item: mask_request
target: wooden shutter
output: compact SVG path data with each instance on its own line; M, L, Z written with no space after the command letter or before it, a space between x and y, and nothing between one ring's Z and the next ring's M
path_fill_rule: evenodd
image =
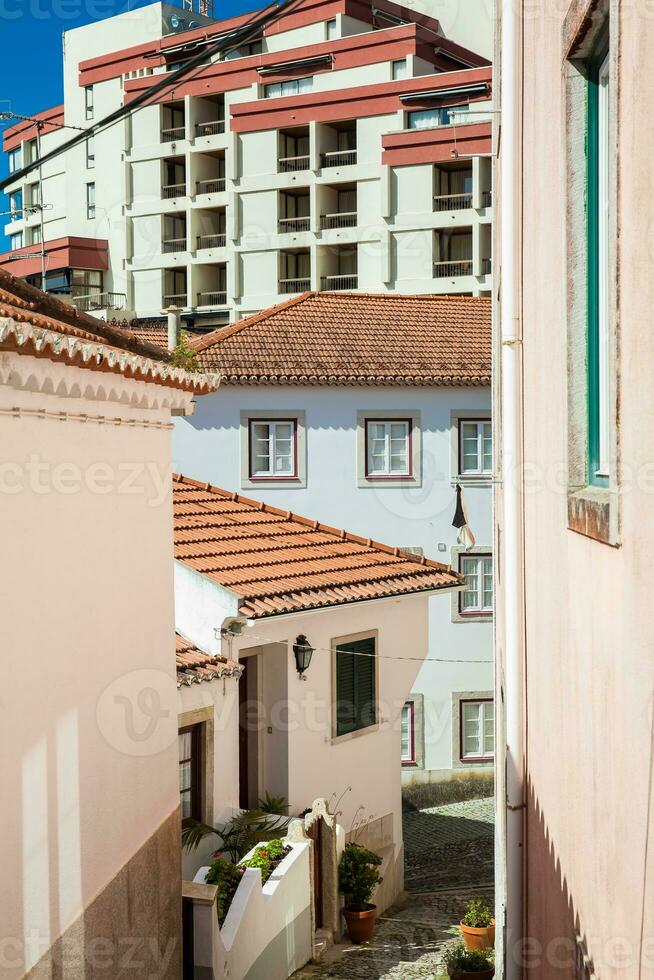
M376 721L376 671L375 640L373 637L338 645L336 651L337 735L341 735L367 727Z

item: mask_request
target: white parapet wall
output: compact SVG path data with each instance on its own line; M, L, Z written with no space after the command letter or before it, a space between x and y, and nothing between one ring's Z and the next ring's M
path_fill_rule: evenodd
M217 980L228 978L243 980L284 980L311 959L313 938L311 903L311 842L305 839L297 842L297 831L286 842L292 848L265 884L261 884L260 869L246 868L221 929L218 925L215 905L194 905L194 955L196 975ZM207 866L199 869L194 879L196 883L205 883Z

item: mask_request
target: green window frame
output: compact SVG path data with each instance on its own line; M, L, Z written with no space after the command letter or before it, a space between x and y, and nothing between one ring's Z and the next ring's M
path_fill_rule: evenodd
M601 403L600 366L601 346L600 327L601 315L600 218L600 71L608 53L608 39L604 39L588 63L587 81L586 183L587 187L586 229L587 239L587 375L588 431L587 484L603 487L608 487L608 477L599 472L601 465L601 436L600 431Z
M376 690L376 669L377 661L375 636L336 644L335 651L336 696L336 735L340 736L368 728L377 722Z

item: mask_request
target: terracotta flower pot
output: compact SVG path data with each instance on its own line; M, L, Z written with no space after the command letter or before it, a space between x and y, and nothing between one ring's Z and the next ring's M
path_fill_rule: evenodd
M368 905L367 910L359 912L350 910L346 907L343 911L344 916L347 926L348 933L353 943L358 944L365 942L369 942L372 938L374 931L377 914L377 907L374 905Z
M460 921L460 929L465 945L468 950L480 950L494 946L495 938L495 922L494 918L489 926L481 928L471 927Z
M492 980L494 973L494 966L490 966L488 969L481 971L469 972L456 970L448 967L448 973L451 979L452 980Z

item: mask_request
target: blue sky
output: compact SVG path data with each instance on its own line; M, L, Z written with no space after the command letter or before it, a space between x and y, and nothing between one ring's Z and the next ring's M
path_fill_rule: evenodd
M2 72L0 78L0 111L14 111L24 116L61 103L63 99L62 63L62 32L109 17L147 4L148 0L0 0L0 36L2 40ZM216 16L222 18L265 5L263 0L216 0ZM1 234L6 220L3 216L0 222L0 252L8 249L8 240ZM0 177L7 175L7 161L4 154L0 154ZM6 210L6 198L0 197L0 210ZM124 46L129 46L130 40L126 37ZM11 125L0 121L0 126Z

